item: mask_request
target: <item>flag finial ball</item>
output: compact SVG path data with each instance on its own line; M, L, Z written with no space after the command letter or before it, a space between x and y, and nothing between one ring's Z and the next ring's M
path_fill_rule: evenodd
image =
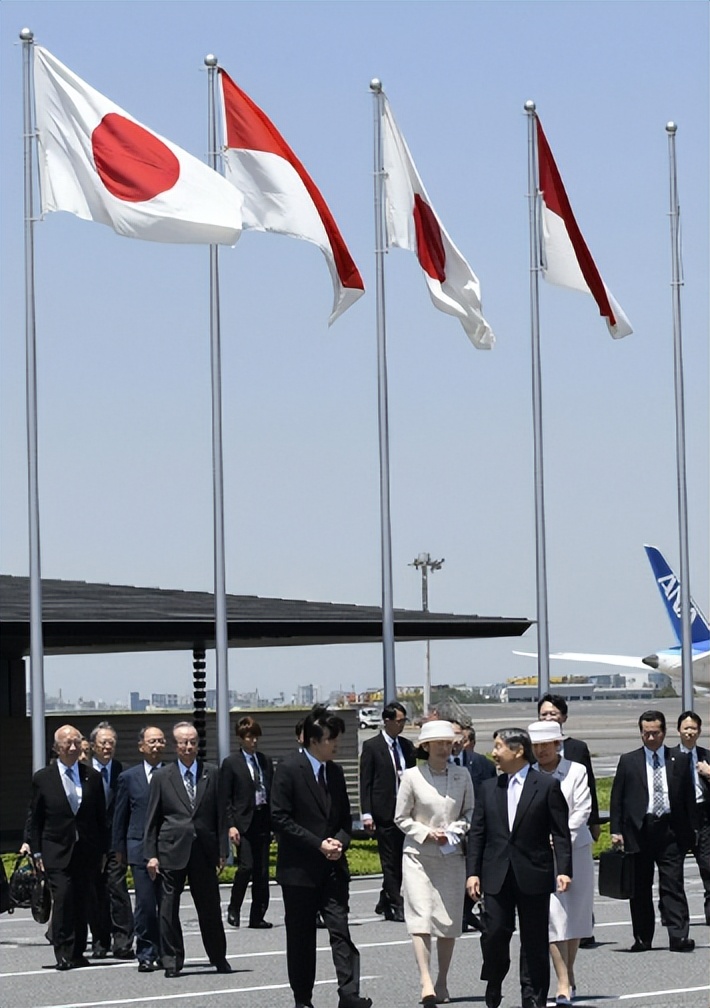
M534 112L536 109L536 103L532 100L527 100L524 105L525 112Z
M32 41L34 37L33 31L26 27L20 30L19 37L22 41Z
M382 89L382 84L381 80L377 78L373 78L371 81L369 86L371 91L375 93L381 93Z
M213 54L207 54L204 58L204 64L208 67L214 67L218 65L218 61L217 57Z
M677 125L674 121L669 121L666 125L666 130L668 134L674 135L677 131Z

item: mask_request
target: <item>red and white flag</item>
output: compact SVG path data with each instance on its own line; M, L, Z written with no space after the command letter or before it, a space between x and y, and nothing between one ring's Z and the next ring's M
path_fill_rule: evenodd
M447 233L433 208L405 141L395 122L387 98L383 95L382 134L387 245L410 250L417 255L434 305L440 310L458 318L471 341L478 349L491 349L496 339L481 312L480 285L478 279Z
M545 279L552 284L580 291L593 296L613 338L621 338L633 332L629 321L603 281L576 221L559 172L540 122L536 118L538 150L539 184L542 201L542 268Z
M283 234L313 242L321 249L330 271L334 289L334 301L329 325L364 293L364 284L333 217L321 193L301 162L268 117L234 82L221 67L219 73L223 98L226 177L243 195L243 228Z
M84 82L44 48L34 46L34 82L42 212L67 211L83 219L104 223L123 236L168 243L234 244L241 235L241 197L218 172L136 121L118 106Z

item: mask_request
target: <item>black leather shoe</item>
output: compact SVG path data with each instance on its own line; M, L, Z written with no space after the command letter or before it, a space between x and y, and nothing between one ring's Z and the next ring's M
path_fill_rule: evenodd
M240 928L240 921L238 916L234 914L230 911L227 916L227 923L231 926L235 928Z
M391 919L393 922L404 923L405 919L404 917L404 913L402 908L396 908L392 913Z
M91 967L92 965L89 959L84 956L80 956L71 960L71 969L80 968Z
M498 1008L502 1000L502 990L501 986L490 982L488 982L486 987L485 998L485 1002L486 1008Z
M695 948L695 944L694 940L686 937L687 938L675 939L670 939L669 947L671 952L692 952Z
M108 957L108 950L102 947L97 947L92 950L91 957L93 959L104 959Z
M112 954L112 958L123 960L132 960L136 958L135 953L132 948L128 947L123 948L115 949Z
M379 915L383 915L386 913L387 907L381 898L377 904L375 908L375 913Z
M223 959L214 963L215 969L218 974L229 974L233 972L233 970L231 966L227 960Z
M346 995L340 999L338 1008L371 1008L372 1004L372 999L368 997L364 997L357 995Z
M647 943L637 938L634 943L627 951L634 953L651 951L652 947L651 943Z
M596 948L596 942L593 935L581 939L579 944L579 948L587 949L592 948Z
M175 968L166 968L164 972L165 978L176 978L180 976L180 971Z
M71 961L65 958L60 958L62 959L58 960L54 968L58 971L67 971L73 969Z
M140 961L138 967L138 972L145 973L152 972L157 969L157 965L149 960L147 961Z
M247 925L252 929L271 929L273 926L273 924L264 920L260 920L262 921Z

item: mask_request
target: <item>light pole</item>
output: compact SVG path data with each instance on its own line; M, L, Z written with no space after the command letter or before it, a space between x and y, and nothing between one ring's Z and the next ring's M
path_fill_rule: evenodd
M440 570L445 560L432 560L429 553L420 553L410 565L421 571L422 579L422 612L428 612L428 571ZM431 701L430 642L427 638L425 656L425 675L423 697L423 711L425 717L428 713Z

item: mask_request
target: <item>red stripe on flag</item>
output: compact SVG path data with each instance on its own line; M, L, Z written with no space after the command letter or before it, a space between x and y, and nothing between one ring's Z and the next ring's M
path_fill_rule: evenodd
M616 319L610 304L603 281L576 221L559 172L539 119L536 117L538 149L539 175L539 186L548 209L556 214L563 220L585 281L599 308L600 315L608 320L612 327L616 325Z
M239 88L224 70L219 68L224 98L227 138L227 147L233 149L244 149L274 154L282 158L292 166L300 178L315 206L326 231L332 250L338 276L344 287L364 290L364 283L329 209L322 195L303 165L274 125L261 109Z
M417 256L421 266L428 276L442 283L446 280L445 268L446 260L445 250L438 221L432 209L422 198L419 194L415 192L413 212L417 245Z

